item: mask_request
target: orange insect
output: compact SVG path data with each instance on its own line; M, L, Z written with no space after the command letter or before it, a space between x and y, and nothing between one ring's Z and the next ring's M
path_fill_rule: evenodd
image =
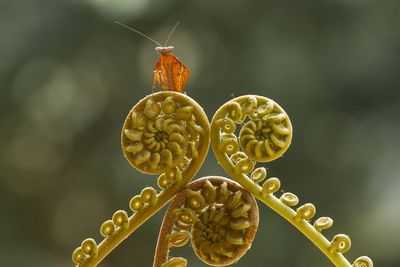
M154 69L153 74L153 88L155 88L157 82L165 91L173 91L182 92L183 89L187 81L190 76L190 73L186 67L173 55L170 53L174 50L174 46L167 46L168 41L176 27L180 22L178 21L170 33L166 41L164 47L159 43L148 36L134 29L119 22L114 22L133 31L147 38L152 41L159 46L155 48L156 52L160 54L160 57Z

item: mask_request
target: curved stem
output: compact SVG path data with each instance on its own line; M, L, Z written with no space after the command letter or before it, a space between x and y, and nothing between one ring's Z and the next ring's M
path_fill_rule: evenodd
M217 159L226 172L247 190L277 213L284 218L294 226L308 238L312 242L337 266L352 266L341 253L332 253L329 248L331 243L318 231L304 219L296 220L296 212L272 194L263 194L261 187L248 178L245 174L236 172L235 167L225 152L221 151L219 147L220 137L220 129L215 122L219 119L224 118L228 115L226 110L227 104L225 104L215 114L211 124L211 136L212 146ZM245 100L247 96L243 96L236 99L237 102ZM250 96L254 98L258 96Z
M181 193L177 194L174 199L171 203L164 217L161 228L159 234L154 258L153 267L159 267L166 262L168 257L169 251L169 243L166 236L172 232L174 225L175 219L174 221L175 215L174 217L173 211L178 208L182 205L185 199L185 195L182 191Z
M166 190L161 193L158 197L157 203L153 206L140 210L136 213L131 216L128 221L128 226L125 228L120 228L112 235L105 238L98 246L98 253L96 257L89 258L78 266L83 267L88 267L95 266L98 264L115 248L132 233L159 210L172 199L175 194L193 177L189 176L185 176L190 179L184 179L170 190Z
M296 212L288 206L282 203L282 201L271 194L264 197L262 193L262 189L259 185L255 184L246 176L242 174L238 175L234 174L234 166L230 162L226 154L222 155L222 153L216 153L216 157L225 170L240 184L257 198L264 203L294 226L301 232L316 246L337 266L349 267L352 266L341 253L331 253L329 249L330 241L328 240L309 223L305 220L299 221L295 220Z

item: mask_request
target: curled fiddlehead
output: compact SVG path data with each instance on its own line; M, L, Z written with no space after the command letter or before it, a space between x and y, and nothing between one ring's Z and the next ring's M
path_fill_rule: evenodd
M280 188L280 180L274 177L267 179L261 186L257 184L267 178L266 170L262 167L255 168L258 162L269 162L281 156L289 147L292 137L292 126L289 118L285 111L274 101L264 97L252 95L247 95L233 99L222 106L214 115L211 125L211 140L213 149L217 159L226 172L249 192L287 220L306 236L337 266L355 266L372 267L372 261L365 256L359 258L351 265L343 255L350 249L351 241L347 235L339 234L334 237L332 241L328 241L321 233L324 229L330 228L334 221L328 217L319 217L312 226L310 222L316 212L315 206L310 203L303 204L295 210L291 207L298 205L299 199L295 194L287 192L278 197L277 193ZM239 133L239 138L234 134L238 132L237 125L243 125Z
M188 184L182 192L178 193L168 208L159 236L154 263L153 267L186 266L186 260L182 258L168 258L169 248L183 246L191 239L192 246L197 256L208 265L219 266L225 266L238 261L250 247L255 235L258 225L258 207L253 196L232 180L221 177L204 177Z
M141 172L151 174L159 174L157 184L162 191L158 192L154 187L145 187L139 195L132 197L129 206L133 214L129 217L126 211L121 210L116 212L112 217L101 225L100 233L105 237L98 246L92 238L84 240L81 245L73 252L72 259L77 266L95 266L111 251L130 234L162 207L193 178L201 166L207 154L210 140L209 131L209 122L202 108L191 98L183 94L170 91L165 91L149 95L137 103L128 114L122 129L121 142L124 155L130 164Z
M316 212L315 206L309 202L295 209L291 208L299 204L299 199L294 193L286 192L277 197L281 185L279 179L274 177L267 179L261 186L257 185L268 177L265 167L255 167L257 162L269 162L281 156L289 147L292 136L292 127L288 116L278 104L267 98L256 96L244 96L231 100L220 108L214 116L211 127L211 138L213 149L219 162L224 168L243 188L232 181L221 177L205 177L185 186L196 173L203 162L209 146L209 128L208 121L201 107L187 96L172 92L161 92L146 97L137 104L128 115L122 131L122 145L125 156L132 166L144 173L160 174L157 183L161 190L160 194L152 187L147 187L131 199L129 206L134 213L130 216L123 210L115 212L111 219L102 224L100 232L105 238L98 246L92 238L85 239L73 254L73 261L79 266L95 266L117 245L177 194L166 214L159 237L154 266L168 267L186 266L187 262L184 258L168 258L169 248L183 246L191 239L196 254L209 265L222 266L235 262L247 251L254 237L258 224L258 210L253 195L262 201L292 224L306 236L337 266L358 266L369 267L373 266L371 259L365 256L357 258L351 265L342 254L350 250L351 242L347 235L338 234L330 242L320 233L334 224L330 217L321 217L310 223ZM236 136L238 124L243 125L239 133L239 137Z

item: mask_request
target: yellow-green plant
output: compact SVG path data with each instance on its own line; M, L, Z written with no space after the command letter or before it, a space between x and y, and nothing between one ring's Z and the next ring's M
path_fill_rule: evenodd
M295 194L286 192L278 196L280 180L274 177L267 179L266 169L261 166L256 168L257 163L269 162L281 156L289 147L292 137L292 126L288 116L282 108L272 100L261 96L247 95L233 99L221 106L214 116L210 126L204 111L194 100L182 93L164 91L147 96L134 106L129 113L123 126L121 142L124 155L133 167L144 173L158 174L158 190L148 186L130 200L129 206L133 213L130 217L123 209L116 212L111 219L101 224L100 231L104 238L99 245L91 238L86 239L73 253L72 260L78 266L95 266L123 240L168 202L173 199L166 213L160 230L153 267L187 266L187 259L176 257L169 257L169 248L183 246L190 240L197 256L207 264L215 266L225 266L238 261L250 247L258 226L258 209L255 197L264 203L288 221L307 237L337 266L373 266L371 259L365 256L359 257L352 264L342 255L350 249L351 241L347 235L338 234L330 242L322 234L322 230L332 227L333 221L330 217L321 217L312 222L316 209L312 203L306 203L293 210L300 202ZM203 163L208 151L210 140L218 162L234 180L222 177L206 177L190 182ZM265 179L264 184L259 185Z

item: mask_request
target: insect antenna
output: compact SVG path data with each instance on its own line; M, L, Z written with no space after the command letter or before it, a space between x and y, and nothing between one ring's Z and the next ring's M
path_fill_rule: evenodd
M118 21L113 22L117 24L118 24L124 27L137 33L150 40L156 44L161 47L162 45L158 42L141 32L122 23Z
M178 25L180 22L181 21L177 21L177 22L169 34L165 43L164 47L166 47L169 40L172 35L172 33L173 33L175 29Z

